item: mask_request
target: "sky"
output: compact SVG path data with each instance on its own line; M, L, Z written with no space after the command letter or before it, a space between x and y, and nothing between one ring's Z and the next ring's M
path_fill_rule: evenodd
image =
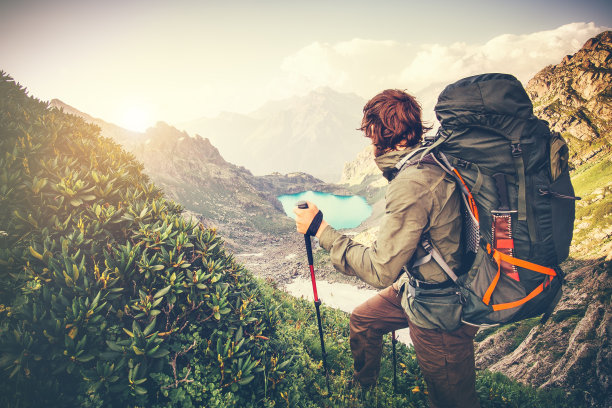
M525 83L545 65L559 63L563 56L576 52L587 39L612 26L612 6L608 0L569 1L565 0L504 0L421 1L403 0L270 1L162 0L1 0L0 5L0 68L28 89L30 94L42 100L58 99L88 114L133 130L141 131L160 120L175 125L203 117L212 117L223 111L248 113L268 101L302 95L324 85L341 92L351 92L368 99L385 88L399 88L427 99L443 85L473 74L496 71L513 74Z

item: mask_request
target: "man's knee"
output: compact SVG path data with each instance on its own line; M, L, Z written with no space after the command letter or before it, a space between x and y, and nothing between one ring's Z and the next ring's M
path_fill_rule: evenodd
M363 304L356 307L352 312L349 319L349 323L351 330L359 331L366 330L368 325L368 320L371 320L371 318L368 318L367 310L369 309Z

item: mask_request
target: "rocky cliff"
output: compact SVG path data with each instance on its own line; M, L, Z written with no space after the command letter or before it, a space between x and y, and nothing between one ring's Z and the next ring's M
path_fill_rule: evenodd
M373 149L371 145L369 145L360 152L357 155L354 159L344 164L340 183L350 185L362 185L370 175L377 175L379 178L384 180L380 171L377 167L373 159ZM380 181L376 180L373 182L377 183Z
M609 152L612 140L612 31L606 31L586 42L582 49L573 55L566 56L559 64L547 67L542 70L529 81L526 88L528 93L534 102L534 112L542 119L547 120L553 130L561 132L569 144L573 164L577 166L601 152Z

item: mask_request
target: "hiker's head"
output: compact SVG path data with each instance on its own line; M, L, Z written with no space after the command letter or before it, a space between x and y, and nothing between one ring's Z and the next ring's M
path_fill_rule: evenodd
M424 126L421 120L421 106L412 95L398 89L389 89L380 93L367 102L363 109L364 114L360 130L364 131L366 137L370 138L374 147L375 156L378 156L391 150L395 150L397 146L411 147L421 142L422 134L430 129Z

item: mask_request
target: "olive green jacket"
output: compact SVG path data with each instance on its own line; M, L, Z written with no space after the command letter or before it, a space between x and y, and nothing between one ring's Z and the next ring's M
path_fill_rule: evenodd
M427 254L419 245L421 234L429 231L433 245L437 248L451 268L457 269L461 258L461 233L460 196L455 191L456 186L455 181L437 166L430 164L421 164L406 167L389 182L386 193L386 208L376 241L369 248L338 232L331 226L326 227L320 237L320 245L329 251L332 263L338 271L344 274L356 276L367 283L378 288L386 288L399 279L400 288L408 283L406 274L400 275L404 266L409 263L416 250L418 258ZM438 327L449 330L449 325L440 323L436 311L424 310L410 298L409 290L403 290L402 304L408 316L413 323L425 328L434 328ZM429 282L442 282L447 280L447 276L435 261L430 261L413 271L417 278ZM374 159L378 166L386 177L403 157L416 149L409 148L404 150L388 152Z

